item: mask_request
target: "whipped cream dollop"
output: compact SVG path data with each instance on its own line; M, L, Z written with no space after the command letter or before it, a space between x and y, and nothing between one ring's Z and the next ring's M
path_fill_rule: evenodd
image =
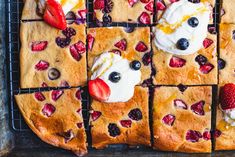
M198 51L203 46L203 42L207 35L207 29L210 18L211 8L208 3L193 3L186 0L181 0L170 5L163 15L155 29L155 37L154 42L156 47L166 52L178 55L185 55L192 54ZM177 42L183 38L188 39L188 47L184 50L177 48ZM193 17L197 18L199 23L196 27L189 26L188 20Z
M136 84L137 85L141 80L141 72L139 69L137 70L132 69L130 65L131 63L126 59L117 54L115 54L110 52L107 52L103 53L94 60L94 63L91 70L92 71L91 80L94 80L98 78L103 80L109 87L110 91L110 95L108 99L104 102L125 102L132 98L134 94L134 89ZM110 79L110 75L114 73L119 73L120 79L118 82L116 80L115 82Z
M63 10L65 15L70 11L76 8L78 8L83 4L85 3L84 0L56 0L57 2L61 4Z
M224 120L229 124L232 126L235 126L235 109L231 109L227 110L223 110L224 116Z

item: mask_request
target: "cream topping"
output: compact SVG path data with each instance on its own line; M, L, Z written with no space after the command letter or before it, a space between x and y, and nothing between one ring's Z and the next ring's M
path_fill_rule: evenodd
M232 126L235 126L235 109L231 109L229 110L225 110L223 111L224 115L224 120L229 124Z

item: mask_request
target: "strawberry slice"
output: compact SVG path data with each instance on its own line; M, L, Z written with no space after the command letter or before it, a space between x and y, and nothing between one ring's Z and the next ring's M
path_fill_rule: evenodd
M114 46L118 48L123 51L125 51L127 47L127 43L126 39L121 39L123 40L118 41Z
M80 10L78 11L78 15L79 15L81 19L86 19L87 10L85 8L84 10Z
M135 48L136 51L140 52L144 52L148 50L148 47L145 45L146 44L141 41L139 41Z
M88 49L91 50L92 50L92 49L95 39L91 34L88 34L87 37L88 45Z
M173 68L179 68L183 67L186 63L186 60L178 57L173 56L170 60L169 66Z
M123 127L130 128L132 123L132 121L130 120L121 120L120 123Z
M139 0L143 3L147 3L151 0Z
M44 101L46 99L42 92L37 92L35 93L34 94L35 98L39 101Z
M103 114L99 111L91 111L91 117L92 121L95 121Z
M42 71L48 69L49 65L49 63L43 60L41 60L35 65L35 69L39 71Z
M145 9L151 12L155 11L154 10L154 2L152 1L148 3L145 7Z
M208 48L209 46L213 44L213 40L212 40L208 38L206 38L203 42L203 44L204 48Z
M48 44L48 42L46 41L34 41L36 42L32 42L31 46L31 50L34 51L41 51L45 50Z
M156 4L156 7L157 11L160 10L165 10L166 8L165 4L161 1L158 0Z
M95 0L93 6L94 4L94 10L103 10L105 6L105 0Z
M46 22L50 25L54 27L62 30L66 29L67 26L66 19L65 15L62 9L62 6L55 0L47 0L46 3L46 7L43 17L44 21Z
M150 24L151 22L150 15L146 12L142 12L138 19L140 23L145 24Z
M137 0L128 0L128 2L130 6L131 7L132 7L139 1Z
M94 79L96 80L91 80L88 82L89 92L91 96L95 99L99 100L100 101L104 101L108 100L108 99L110 95L110 89L108 85L101 79L99 78Z
M201 65L199 70L204 74L207 74L214 69L214 65L211 64L211 63L207 63L203 65Z
M235 84L231 83L227 84L226 84L221 88L220 93L220 103L221 107L223 110L234 109L235 107Z
M53 101L56 101L63 95L64 91L62 90L53 90L51 93L51 97Z

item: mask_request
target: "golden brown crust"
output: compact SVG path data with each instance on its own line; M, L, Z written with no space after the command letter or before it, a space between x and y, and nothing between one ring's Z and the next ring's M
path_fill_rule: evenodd
M41 87L44 81L48 86L53 87L59 87L62 81L67 81L70 86L74 86L85 85L87 80L86 59L86 53L83 53L80 61L76 61L70 54L69 46L65 47L66 48L61 48L56 44L55 39L58 37L65 37L60 30L51 27L43 22L32 22L28 23L21 23L21 31L20 36L21 40L20 63L20 70L21 74L20 79L21 88L28 88ZM85 25L78 25L74 24L70 26L76 30L76 36L73 36L70 45L71 45L81 40L85 44L86 42ZM48 45L46 49L42 51L38 52L31 52L31 43L36 41L47 41ZM53 81L48 78L48 70L51 68L56 68L60 71L61 75L58 79ZM41 71L36 71L34 67L41 60L48 61L50 66L47 70Z
M81 100L78 100L75 96L77 89L70 89L68 90L64 90L64 92L61 96L56 102L52 100L51 95L52 91L46 92L42 92L46 99L42 102L35 99L34 94L28 94L16 95L15 98L19 108L26 122L31 129L36 134L44 141L52 145L66 149L71 150L82 155L87 153L87 149L85 129L83 125L82 128L78 128L77 123L81 123L83 124L83 120L81 111L78 113L77 111L82 108L81 104ZM55 106L56 110L50 117L43 115L42 110L45 103L50 103ZM60 135L67 131L71 129L75 137L66 143L65 138Z
M89 70L91 68L95 58L96 57L105 52L107 52L117 48L113 45L117 42L124 38L127 42L127 47L126 51L122 51L122 56L126 58L131 61L132 60L138 60L142 63L141 72L142 80L141 82L149 78L151 73L151 68L150 64L147 66L144 65L142 61L142 57L147 53L150 51L150 30L148 27L136 28L135 29L132 33L126 33L122 27L114 27L110 28L89 28L87 33L91 35L95 38L94 43L92 50L88 50L88 66ZM148 48L149 49L145 52L139 52L135 50L135 48L139 41L141 41L145 43Z
M234 24L235 24L235 19L234 15L235 9L234 10L235 2L234 0L221 0L222 4L222 8L221 13L222 11L221 23Z
M211 152L211 140L205 140L202 138L197 142L193 143L186 140L186 131L191 130L199 131L202 135L204 131L209 131L211 127L211 112L210 108L212 103L212 88L208 86L201 87L188 87L188 89L182 93L177 87L160 87L155 89L153 105L153 126L154 142L153 146L155 150L156 149L166 151L172 151L192 153L207 152ZM193 104L202 100L205 101L204 109L205 113L205 116L198 115L192 112L190 108L192 104ZM167 114L171 114L175 116L175 120L172 126L168 126L162 122L162 118ZM174 99L180 99L184 101L187 105L188 109L187 110L176 108L174 105Z
M103 114L95 121L90 120L91 125L92 145L94 148L101 149L111 144L117 144L140 145L145 145L150 146L150 132L149 125L148 102L148 88L136 87L135 89L135 93L132 99L127 102L123 103L102 103L93 99L92 103L92 107L93 111L99 111ZM132 124L130 128L125 128L120 124L120 120L130 120L128 114L131 110L136 108L140 108L143 117L142 120L136 121L132 120ZM122 133L119 136L113 137L110 136L108 130L108 125L111 123L116 123Z
M152 42L154 55L153 56L153 64L157 72L155 76L154 77L154 84L159 85L176 85L180 84L189 85L193 85L198 84L196 85L211 84L217 84L218 80L217 79L217 64L216 39L216 35L213 35L209 33L208 34L207 38L213 40L213 44L211 45L207 48L203 48L201 49L197 52L193 54L189 55L184 55L186 56L180 55L181 56L171 54L158 49L155 45L153 41L153 44ZM207 74L204 74L199 71L200 66L195 60L195 58L200 54L204 56L208 59L208 62L214 65L214 69ZM172 56L176 56L186 60L186 65L180 68L172 68L169 66L169 62Z
M219 83L222 85L231 82L235 82L235 76L234 78L235 72L235 64L234 60L235 56L235 41L233 38L233 32L235 29L235 25L231 24L220 24L220 58L224 60L226 64L224 68L219 71Z
M145 12L149 14L151 20L152 22L153 17L152 13L144 8L149 3L143 3L139 1L131 7L130 6L128 2L128 0L112 0L113 4L112 12L108 13L111 17L112 18L112 22L123 22L134 23L138 23L139 21L139 16L143 13L141 12ZM104 15L103 11L99 10L94 10L96 17L99 21L103 21L103 15Z

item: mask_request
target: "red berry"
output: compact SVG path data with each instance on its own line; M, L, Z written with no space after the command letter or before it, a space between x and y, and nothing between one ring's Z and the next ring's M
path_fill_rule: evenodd
M42 71L48 69L49 65L49 63L43 60L41 60L35 65L35 69L39 71Z
M84 92L80 89L78 89L75 94L75 97L79 100L81 100L81 93Z
M82 56L80 55L86 51L86 49L85 44L81 41L79 41L75 44L70 46L70 53L75 60L79 61L81 58Z
M37 42L32 42L31 46L31 50L33 51L37 51L35 52L40 51L41 51L45 50L48 44L48 42L46 41L35 41Z
M170 0L171 4L172 3L179 1L180 0Z
M41 86L44 87L48 87L47 83L43 82Z
M130 6L131 7L132 7L139 1L137 0L128 0L128 2Z
M116 43L115 44L114 46L118 48L123 51L125 51L127 47L127 43L126 39L122 39Z
M214 69L214 65L211 64L211 63L207 63L203 65L201 65L199 70L204 74L207 74Z
M101 112L97 111L92 111L91 113L91 117L92 121L96 121L102 114Z
M105 6L105 0L95 0L93 6L94 4L94 10L103 10Z
M183 67L186 63L186 60L178 57L172 56L172 58L170 60L169 66L173 68L179 68Z
M130 120L121 120L120 123L123 127L130 128L132 123L132 121Z
M192 105L191 104L191 109L195 114L203 116L201 115L205 115L204 109L205 101L200 101L196 103Z
M80 128L84 127L83 126L83 123L81 122L82 123L77 123L77 127Z
M217 138L221 136L222 132L220 130L216 129L214 135L215 138Z
M145 9L151 12L153 12L154 8L154 2L152 1L148 3L145 7Z
M223 110L234 109L235 107L235 84L231 83L227 84L226 84L221 88L220 93L220 103L221 107Z
M53 90L51 93L51 97L53 101L57 101L62 95L64 92L63 90Z
M35 98L39 101L44 101L45 99L45 95L44 97L43 93L39 92L35 92L37 93L34 93Z
M160 10L165 10L166 8L165 4L161 1L159 0L158 0L156 4L156 7L157 11Z
M48 117L52 117L50 116L55 112L56 108L51 104L47 103L48 104L45 104L42 110L42 113Z
M92 50L92 49L94 42L95 38L90 34L87 35L88 45L88 49L91 50Z
M187 130L186 136L186 140L194 143L199 141L200 138L202 138L202 136L200 132L199 131L189 130L188 132Z
M208 38L206 38L203 42L203 44L204 48L208 48L209 46L213 44L214 41Z
M140 23L148 25L149 24L151 24L151 20L150 15L146 12L142 12L138 19Z
M151 0L139 0L143 3L147 3Z
M169 115L164 116L162 120L163 123L167 125L172 126L175 120L175 116L171 114L167 114Z
M206 131L202 134L204 135L202 135L204 140L210 140L211 139L211 135L210 131Z
M121 51L117 49L112 49L114 50L108 51L110 52L118 55L121 56Z
M187 110L188 106L187 108L187 105L183 100L179 99L175 99L174 101L174 105L175 107Z
M144 42L140 41L139 41L135 48L135 50L140 52L144 52L148 50L148 48L145 44Z

